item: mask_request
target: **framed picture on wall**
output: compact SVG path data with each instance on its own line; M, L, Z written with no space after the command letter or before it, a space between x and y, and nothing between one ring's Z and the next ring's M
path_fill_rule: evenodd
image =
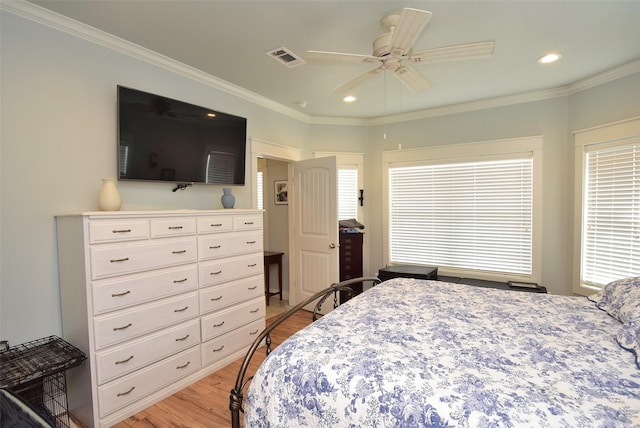
M284 205L288 204L288 189L287 184L288 184L286 180L278 180L274 182L275 186L274 192L275 198L275 205Z

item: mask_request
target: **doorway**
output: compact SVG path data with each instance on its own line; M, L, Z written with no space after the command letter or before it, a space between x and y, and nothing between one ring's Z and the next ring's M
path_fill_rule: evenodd
M301 159L301 150L252 138L251 143L253 180L252 191L253 207L257 207L258 171L262 172L262 187L264 215L264 247L265 251L283 252L282 261L282 303L277 295L270 298L267 308L267 318L287 309L289 298L290 285L289 265L290 249L288 220L290 207L281 200L277 205L275 194L276 182L287 181L290 168L290 163ZM271 292L278 287L278 272L276 266L272 266L269 270L269 280Z

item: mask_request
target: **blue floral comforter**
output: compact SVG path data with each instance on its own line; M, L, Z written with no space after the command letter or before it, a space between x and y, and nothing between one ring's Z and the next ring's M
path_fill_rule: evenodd
M618 346L614 337L622 325L585 298L489 289L439 282L408 279L395 279L380 284L348 302L290 338L274 350L260 367L247 392L245 427L640 427L640 370L636 367L633 354Z

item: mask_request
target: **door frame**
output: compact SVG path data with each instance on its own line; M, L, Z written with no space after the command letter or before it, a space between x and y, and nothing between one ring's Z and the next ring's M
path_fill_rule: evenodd
M250 138L251 162L251 207L257 209L257 185L258 157L282 161L287 163L288 183L292 183L293 166L291 162L302 160L302 150L297 148L273 143L263 140L255 138ZM288 269L289 287L289 299L292 291L292 274L295 270L297 263L293 257L289 257ZM293 240L290 222L289 229L288 251L290 255L295 247ZM289 215L292 215L291 209L291 205L288 205Z

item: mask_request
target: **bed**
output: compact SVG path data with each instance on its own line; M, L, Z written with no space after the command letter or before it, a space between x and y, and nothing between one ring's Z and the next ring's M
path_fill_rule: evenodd
M638 360L640 336L640 277L614 282L590 298L497 290L443 282L399 278L384 282L355 297L294 335L270 353L258 370L249 385L245 402L245 427L640 427L640 364Z

